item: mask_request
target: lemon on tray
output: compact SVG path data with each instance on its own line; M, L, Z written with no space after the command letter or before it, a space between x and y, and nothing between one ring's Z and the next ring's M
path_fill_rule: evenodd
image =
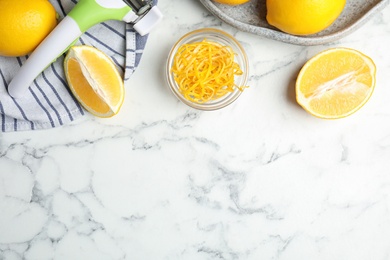
M289 0L266 0L267 14L266 18L268 23L287 33L297 35L308 35L317 33L325 29L335 21L342 12L346 3L346 0L297 0L293 1Z
M345 48L333 48L320 53L309 60L303 67L299 73L296 83L296 98L298 103L307 111L311 114L320 118L331 119L343 118L352 114L358 110L368 101L372 94L375 86L375 81L376 67L371 58L356 50Z
M48 0L36 0L32 1L20 0L0 0L0 55L5 56L22 56L32 52L47 35L53 30L57 23L56 16L56 12L54 8Z
M115 65L109 57L101 51L91 46L82 45L71 47L64 61L64 70L70 89L76 98L87 111L98 117L110 117L118 113L122 105L124 98L124 88L123 81Z

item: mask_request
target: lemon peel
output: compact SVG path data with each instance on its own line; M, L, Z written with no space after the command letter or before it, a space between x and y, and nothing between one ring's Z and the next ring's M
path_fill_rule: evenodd
M174 57L174 61L171 70L175 80L179 87L179 90L186 99L200 104L220 98L233 91L237 88L242 92L246 86L237 86L235 83L235 76L243 75L243 72L238 64L234 59L235 54L233 50L230 46L226 46L204 39L203 41L184 44L180 46Z

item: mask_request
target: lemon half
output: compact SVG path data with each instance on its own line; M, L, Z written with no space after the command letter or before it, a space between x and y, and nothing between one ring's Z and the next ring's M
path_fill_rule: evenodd
M311 114L319 118L332 119L342 118L351 115L360 109L370 98L374 90L376 79L376 66L372 59L359 51L353 49L343 48L333 48L320 53L313 57L304 65L299 74L296 83L296 98L298 103L307 111Z

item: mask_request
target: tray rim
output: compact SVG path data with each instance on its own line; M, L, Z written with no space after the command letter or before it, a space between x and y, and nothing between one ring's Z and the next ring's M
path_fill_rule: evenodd
M368 11L361 16L353 23L351 25L340 30L326 35L314 37L296 36L272 29L260 26L258 26L238 21L234 19L228 15L220 11L220 10L214 3L213 5L213 0L199 0L210 12L221 20L230 25L242 31L250 33L274 40L297 45L302 45L306 46L315 45L319 45L329 43L340 39L355 31L369 20L373 16L377 13L383 10L390 2L390 0L383 0L379 2L375 5Z

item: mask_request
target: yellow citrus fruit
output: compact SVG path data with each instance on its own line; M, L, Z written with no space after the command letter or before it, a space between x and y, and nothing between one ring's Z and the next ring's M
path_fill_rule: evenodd
M372 59L356 50L345 48L333 48L320 53L309 60L303 67L299 73L296 83L296 98L298 103L307 111L311 114L318 117L328 119L335 119L345 117L352 114L358 110L368 101L372 94L375 86L375 81L376 67Z
M91 46L82 45L71 47L66 56L64 62L64 70L70 89L76 98L87 111L98 117L110 117L118 113L122 105L124 98L124 86L123 81L115 65L109 57L101 51Z
M332 24L336 20L343 10L347 0L297 0L293 1L289 0L266 0L267 13L266 18L268 23L287 33L297 35L305 35L317 33L323 30Z
M0 55L5 56L23 56L33 51L39 44L52 30L57 25L56 13L55 9L48 0L0 0Z
M251 0L214 0L214 1L222 4L233 5L238 5L243 4L250 1Z

